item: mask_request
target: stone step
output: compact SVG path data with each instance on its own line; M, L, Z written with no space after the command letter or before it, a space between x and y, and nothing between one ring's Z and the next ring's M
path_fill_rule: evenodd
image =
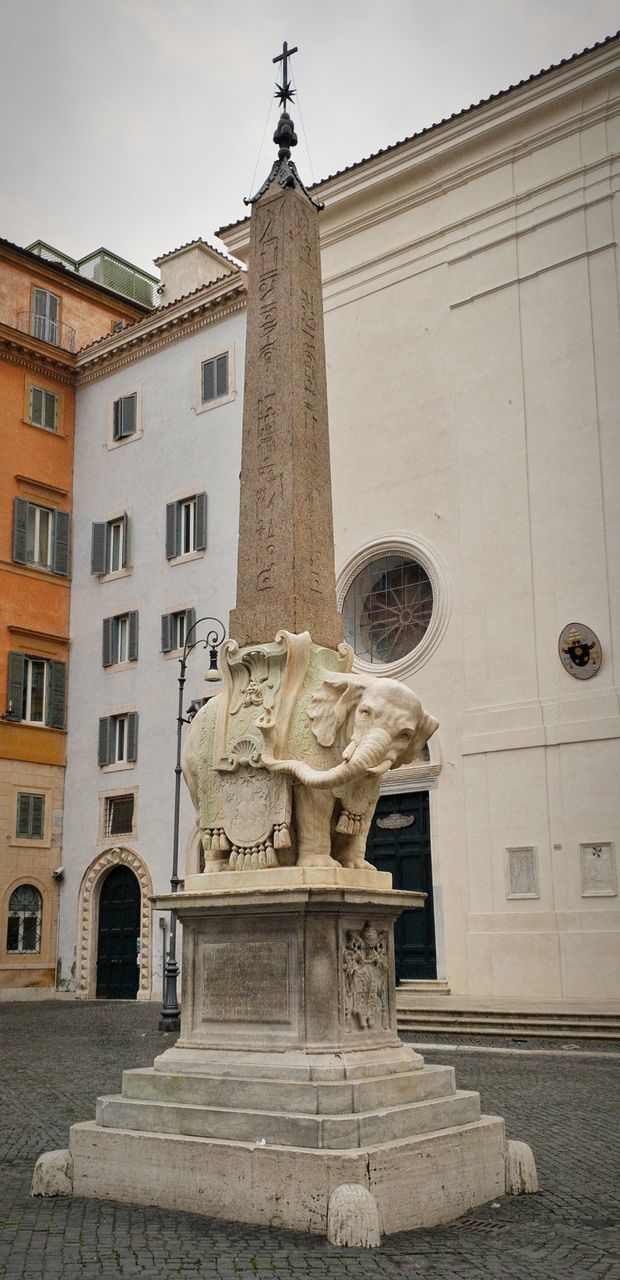
M123 1073L122 1096L127 1099L259 1111L310 1114L348 1114L450 1096L455 1092L454 1068L445 1066L425 1066L419 1070L349 1081L324 1082L205 1076L156 1071L152 1068L128 1070Z
M458 1091L446 1097L353 1114L329 1115L273 1112L146 1101L118 1096L98 1098L96 1123L104 1128L217 1139L258 1144L321 1149L355 1149L367 1144L385 1143L475 1122L480 1118L479 1094L471 1092Z
M560 1037L600 1039L620 1039L620 1019L614 1016L587 1015L523 1014L492 1012L472 1013L468 1011L400 1007L397 1011L397 1021L399 1030L422 1032L481 1034L486 1035L517 1035L527 1037Z

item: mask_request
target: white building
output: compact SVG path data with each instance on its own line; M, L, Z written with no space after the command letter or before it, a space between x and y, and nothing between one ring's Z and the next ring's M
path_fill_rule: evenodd
M620 720L614 663L619 637L619 478L620 329L617 255L620 160L620 40L614 39L322 182L322 245L337 569L341 597L360 668L409 681L441 724L424 768L389 777L373 831L373 855L405 885L433 889L432 911L403 929L399 950L400 976L448 983L451 992L483 1003L610 1001L617 997L620 937L615 859L619 833ZM169 878L176 673L159 651L161 614L192 607L226 618L233 601L243 358L243 277L234 272L82 355L75 468L75 556L61 954L63 982L70 982L76 946L76 988L94 995L98 894L110 865L128 859L146 890L163 888ZM207 551L177 565L166 558L165 504L204 490L209 504ZM91 524L118 520L126 511L130 517L132 574L90 575ZM140 719L136 766L97 765L98 721L136 710ZM116 670L101 668L102 620L119 611L139 613L139 659ZM201 415L200 363L228 350L232 399ZM136 830L114 842L102 826L107 794L136 791ZM138 432L122 445L113 441L113 401L137 394ZM246 220L220 232L231 253L242 259L248 248ZM159 981L144 948L150 912L143 899L142 994ZM191 247L168 262L187 288Z

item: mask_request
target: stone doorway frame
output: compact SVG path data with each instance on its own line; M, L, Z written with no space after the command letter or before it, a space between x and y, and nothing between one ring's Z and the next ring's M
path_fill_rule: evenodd
M151 951L153 910L151 903L153 892L151 876L146 864L138 853L124 846L113 846L103 851L94 858L85 872L80 889L78 913L78 942L76 998L96 999L96 981L99 899L102 885L107 873L116 866L125 865L136 875L141 891L140 924L140 977L137 1000L146 1001L151 1000Z

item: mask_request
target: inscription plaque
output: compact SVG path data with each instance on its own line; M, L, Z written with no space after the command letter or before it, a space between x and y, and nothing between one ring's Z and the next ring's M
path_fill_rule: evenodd
M203 945L203 984L202 1017L204 1021L222 1022L287 1023L291 1021L289 990L289 943L283 940L270 942L210 942Z
M615 896L617 892L617 887L614 846L610 842L584 844L580 845L581 862L582 896Z
M507 898L535 898L539 897L536 851L535 846L506 848L507 862Z

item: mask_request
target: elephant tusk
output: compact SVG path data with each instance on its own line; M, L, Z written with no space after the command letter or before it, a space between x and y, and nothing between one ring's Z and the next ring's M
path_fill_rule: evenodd
M381 776L390 770L393 764L389 760L385 760L379 765L368 769L367 773L377 776Z

